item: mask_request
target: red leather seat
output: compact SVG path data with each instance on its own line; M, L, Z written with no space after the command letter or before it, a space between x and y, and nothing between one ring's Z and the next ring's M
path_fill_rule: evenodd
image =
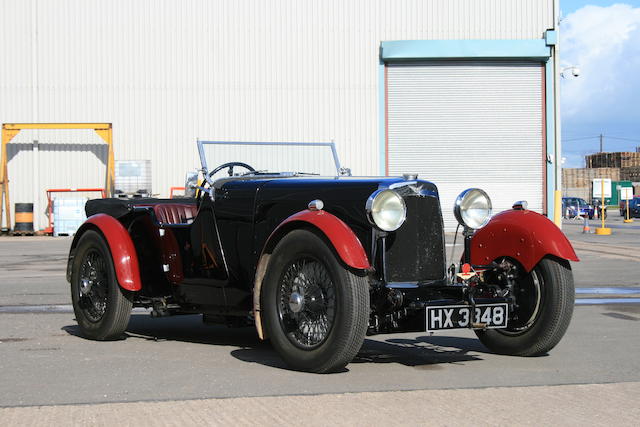
M197 213L197 206L190 204L171 203L169 204L158 204L153 206L156 217L161 224L176 225L183 225L192 223Z

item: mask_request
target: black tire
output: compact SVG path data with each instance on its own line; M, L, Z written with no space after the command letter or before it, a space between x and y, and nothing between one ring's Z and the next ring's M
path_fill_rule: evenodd
M83 335L94 340L111 340L120 338L127 328L132 308L132 293L122 289L117 282L113 260L108 246L101 234L90 229L82 235L78 243L72 266L71 282L70 287L73 306L77 322Z
M261 303L267 334L276 350L287 364L293 369L318 373L334 372L343 368L353 359L363 344L368 325L370 307L368 278L357 275L342 265L322 238L310 231L304 230L293 230L280 241L272 254L264 280Z
M543 258L530 273L518 280L515 291L517 308L516 313L521 315L517 319L511 318L506 329L476 331L477 336L484 345L492 351L501 354L521 356L537 356L545 354L555 347L566 332L572 316L575 298L575 293L572 273L568 261L551 258Z

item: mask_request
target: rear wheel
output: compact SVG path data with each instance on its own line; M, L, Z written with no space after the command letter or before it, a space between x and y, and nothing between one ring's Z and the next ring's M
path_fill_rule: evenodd
M572 317L575 295L573 279L568 262L550 258L545 258L538 263L531 272L519 278L516 283L514 290L516 301L516 307L509 320L507 328L503 329L476 331L477 336L485 346L496 353L523 356L538 356L546 353L556 346L565 333Z
M342 265L322 238L307 230L295 230L283 238L276 247L271 257L265 278L261 304L267 333L275 349L289 366L295 369L320 373L336 371L342 368L354 358L363 343L368 324L369 312L369 292L367 278L355 274Z
M109 248L101 234L90 229L82 235L79 241L72 265L71 286L71 296L76 319L83 334L89 338L97 340L107 340L119 338L127 328L132 307L132 294L122 289L117 282L114 266Z

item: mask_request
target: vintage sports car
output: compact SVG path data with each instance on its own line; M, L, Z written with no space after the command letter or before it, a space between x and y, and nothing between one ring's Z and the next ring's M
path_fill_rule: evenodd
M492 217L492 204L485 191L473 188L460 193L453 208L463 233L464 253L459 261L447 266L440 201L436 184L408 175L401 177L353 177L339 165L332 143L302 144L242 143L230 148L219 142L198 141L203 177L194 197L181 199L93 199L86 204L88 218L78 231L71 245L67 273L76 319L84 336L103 341L123 336L133 307L146 307L155 316L201 313L205 322L241 326L254 325L260 339L267 339L292 369L322 373L340 370L356 356L367 334L418 331L432 332L460 328L473 329L486 348L501 354L531 356L547 353L561 340L571 320L574 303L574 288L570 261L579 261L566 236L547 218L528 209L524 200ZM289 172L276 172L262 165L274 157L281 164L288 160L305 167L285 166ZM333 162L330 172L314 170L327 157ZM296 149L317 150L311 157L292 153ZM281 149L277 156L259 154L260 149ZM242 155L256 165L226 160ZM223 163L212 169L207 166L214 159Z

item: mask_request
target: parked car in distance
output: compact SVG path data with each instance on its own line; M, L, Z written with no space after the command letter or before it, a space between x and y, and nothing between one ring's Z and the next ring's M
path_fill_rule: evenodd
M587 203L584 199L576 197L562 197L562 207L563 217L568 218L573 218L577 216L586 217L593 220L594 214L594 206Z
M629 201L629 217L632 218L639 218L640 216L640 197L635 197ZM625 208L625 216L626 214L626 206Z
M627 200L621 200L619 203L619 207L621 217L626 215L626 206ZM640 195L634 195L632 201L640 199ZM631 204L630 207L632 206Z

